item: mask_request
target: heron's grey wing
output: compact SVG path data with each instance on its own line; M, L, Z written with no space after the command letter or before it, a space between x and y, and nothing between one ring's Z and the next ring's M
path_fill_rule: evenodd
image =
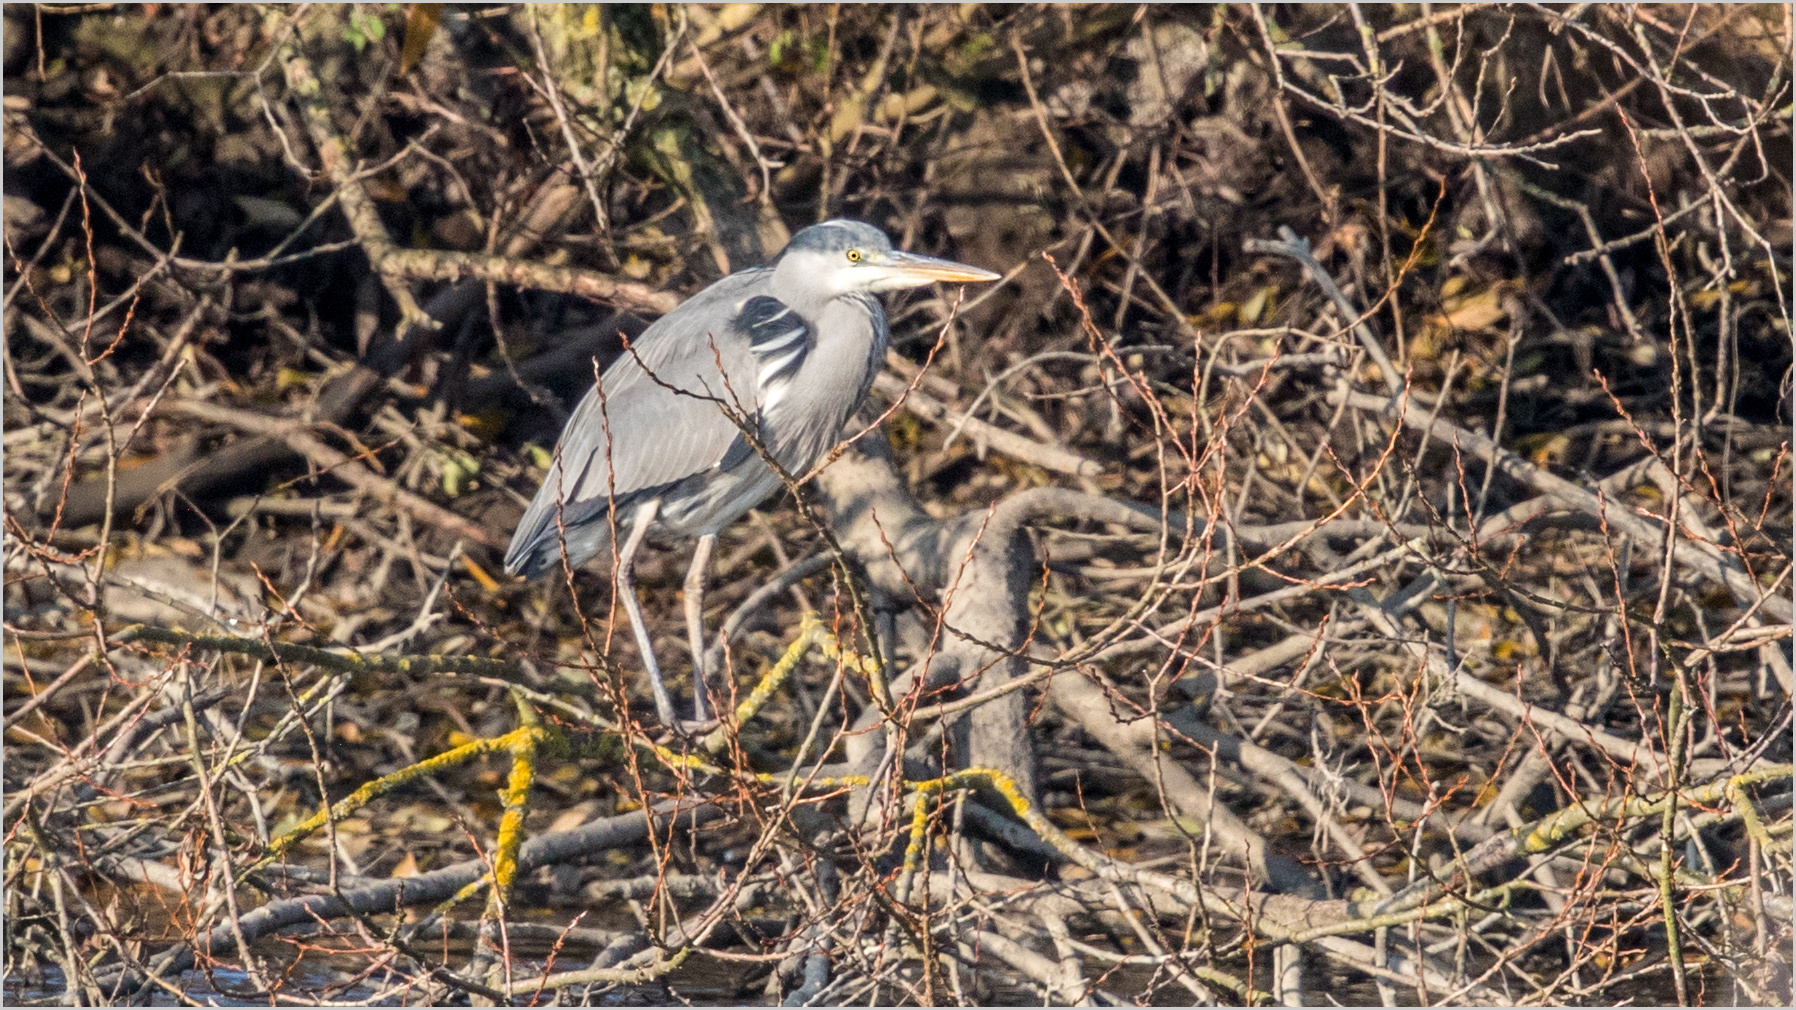
M577 502L645 491L681 480L719 463L741 432L724 410L751 421L757 410L752 362L727 360L721 374L714 359L638 363L627 356L608 372L575 412L558 453L567 473L568 501ZM705 359L710 359L709 347L704 347Z
M632 498L682 480L720 464L740 440L740 432L723 408L749 419L759 412L757 372L761 364L738 317L760 278L751 273L729 277L687 301L650 327L583 398L568 422L545 482L519 523L506 562L508 570L529 570L531 559L558 528L595 520L613 499L624 505Z

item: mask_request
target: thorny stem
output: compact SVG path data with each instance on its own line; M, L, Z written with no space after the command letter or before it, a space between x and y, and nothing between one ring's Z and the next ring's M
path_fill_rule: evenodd
M1667 955L1680 1007L1689 1005L1688 984L1676 904L1676 883L1673 871L1678 795L1682 774L1683 744L1688 718L1683 698L1687 674L1684 665L1673 663L1675 674L1667 693L1667 709L1665 719L1669 789L1665 795L1660 827L1659 878L1659 894L1667 945Z

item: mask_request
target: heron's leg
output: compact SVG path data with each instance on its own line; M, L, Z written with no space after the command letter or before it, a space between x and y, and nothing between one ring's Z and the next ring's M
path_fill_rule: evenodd
M648 675L657 713L664 725L677 729L678 722L656 661L650 637L646 628L635 591L633 573L634 558L660 506L660 499L652 499L637 507L630 533L618 558L616 593L628 616Z
M708 562L716 540L716 533L707 533L698 538L693 557L684 582L684 607L693 659L694 699L693 718L701 723L709 718L707 701L708 689L705 656L706 651L703 618L703 599Z

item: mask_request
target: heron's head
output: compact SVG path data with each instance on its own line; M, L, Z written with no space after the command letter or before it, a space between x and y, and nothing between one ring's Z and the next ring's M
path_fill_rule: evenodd
M829 298L860 292L877 293L921 286L937 282L979 282L999 279L1000 274L938 258L893 249L889 238L879 229L860 221L836 219L807 227L795 234L778 258L776 269L784 286L799 285L809 293Z

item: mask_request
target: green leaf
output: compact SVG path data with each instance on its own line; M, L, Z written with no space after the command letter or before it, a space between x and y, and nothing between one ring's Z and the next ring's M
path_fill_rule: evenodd
M795 40L794 33L789 29L781 31L773 40L769 46L768 59L770 64L776 66L781 63L784 52Z
M342 38L352 44L359 53L363 51L369 41L378 41L384 39L386 32L386 26L379 16L357 9L351 9L347 25L342 29Z
M479 462L466 452L452 448L445 453L442 478L444 491L450 497L458 497L467 487L468 481L479 474Z

